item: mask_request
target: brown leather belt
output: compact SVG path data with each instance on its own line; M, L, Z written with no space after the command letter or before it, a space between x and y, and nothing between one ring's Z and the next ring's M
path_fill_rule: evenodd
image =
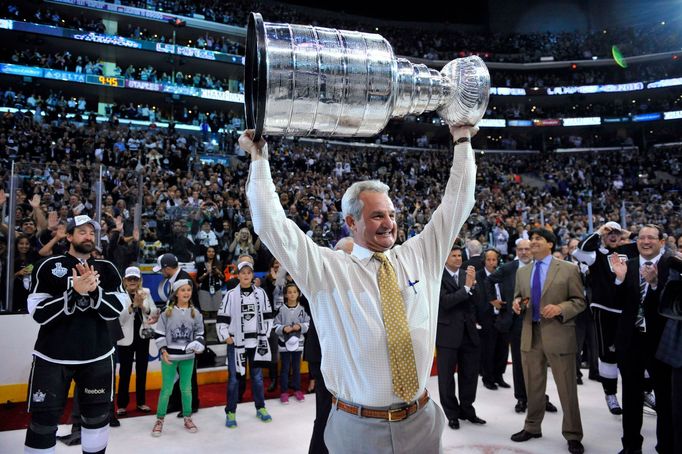
M393 422L402 421L425 406L429 399L428 391L426 389L422 396L414 402L398 408L384 410L372 409L359 406L339 400L335 397L332 397L332 404L340 410L354 415L363 417L387 420Z

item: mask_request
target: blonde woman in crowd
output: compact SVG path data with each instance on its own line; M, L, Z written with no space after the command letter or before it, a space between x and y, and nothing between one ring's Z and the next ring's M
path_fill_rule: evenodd
M126 415L129 401L129 387L133 363L135 359L136 385L136 409L148 414L152 409L145 403L146 391L146 381L150 340L154 335L154 331L150 326L157 322L159 312L152 299L149 289L143 287L141 273L138 267L132 266L125 269L123 283L128 299L127 303L119 318L119 322L124 336L117 344L117 352L120 365L117 398L117 415Z

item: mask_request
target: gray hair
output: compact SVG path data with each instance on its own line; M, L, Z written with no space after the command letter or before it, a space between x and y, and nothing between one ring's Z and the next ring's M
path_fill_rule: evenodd
M360 194L365 191L388 194L389 186L377 180L366 180L352 184L345 192L342 198L342 211L344 219L348 216L350 216L354 219L360 219L364 204L359 198Z
M470 253L471 256L476 256L481 254L483 248L482 247L481 243L477 240L472 240L467 244L467 248Z
M344 237L338 240L335 246L334 245L334 250L343 250L343 251L348 253L345 248L348 247L352 250L354 243L354 241L352 237L348 236L349 237Z

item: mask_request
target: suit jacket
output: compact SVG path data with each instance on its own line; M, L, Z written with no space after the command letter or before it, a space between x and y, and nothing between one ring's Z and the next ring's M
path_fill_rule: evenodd
M540 324L543 348L545 352L557 354L576 353L577 345L575 330L575 317L586 308L583 286L579 269L576 265L552 258L543 287L541 298L541 311L547 304L557 304L562 310L561 315L552 319L541 318ZM531 298L531 275L534 265L528 265L518 270L516 276L514 297ZM530 351L532 340L532 309L529 302L529 306L522 314L523 322L521 341L521 351Z
M484 268L484 260L482 255L476 255L478 256L473 256L464 262L461 268L462 269L467 270L465 269L469 266L474 266L477 272L482 269Z
M472 288L472 294L467 293L464 287L466 277L465 268L461 267L458 274L458 281L457 283L445 268L443 272L439 301L438 320L436 339L436 347L460 348L465 330L474 344L478 345L480 341L476 325L476 288Z
M669 276L661 295L659 313L668 319L662 334L656 354L656 358L674 368L678 368L682 367L682 320L679 316L682 312L682 276L679 275L682 270L682 261L672 257L667 259L670 269Z
M616 285L615 300L620 302L622 311L619 321L615 342L616 350L619 359L623 359L629 354L631 345L638 329L635 325L640 304L640 266L639 257L628 260L626 276L622 284ZM669 268L668 260L670 255L663 255L657 264L658 274L658 284L655 290L649 286L643 302L646 325L645 344L645 351L653 355L658 347L667 319L658 313L661 290L668 278Z
M519 267L519 261L515 260L504 264L484 279L490 300L495 299L497 295L495 291L494 285L498 284L500 289L501 299L507 303L500 308L500 313L495 321L495 327L501 332L509 332L513 324L515 314L513 313L512 304L514 297L514 293L516 274ZM491 308L493 307L488 303Z

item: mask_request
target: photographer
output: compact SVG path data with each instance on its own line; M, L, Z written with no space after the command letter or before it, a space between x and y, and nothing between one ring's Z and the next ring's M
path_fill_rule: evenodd
M117 342L117 351L120 364L117 398L117 415L126 415L129 401L129 385L131 376L133 360L135 359L136 382L136 409L148 414L151 410L145 403L146 389L146 380L150 339L154 335L151 327L158 318L158 311L151 297L149 289L142 287L141 273L139 268L133 266L126 268L123 282L127 296L128 301L118 320L125 337Z
M205 256L198 257L202 260L196 260L197 277L197 281L199 285L198 298L204 319L215 319L222 301L222 294L221 290L224 283L223 267L217 257L217 250L215 246L207 246ZM207 338L211 339L215 338L215 325L211 324L207 326Z

